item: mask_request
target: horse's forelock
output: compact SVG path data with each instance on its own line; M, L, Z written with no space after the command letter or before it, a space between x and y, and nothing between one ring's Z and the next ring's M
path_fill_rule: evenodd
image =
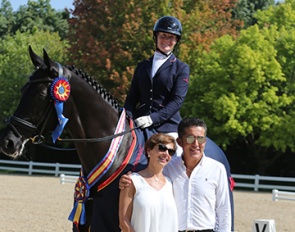
M46 65L45 64L43 65L37 66L35 67L35 71L33 72L29 78L29 81L32 81L44 78L44 77L48 77L49 75L49 71Z

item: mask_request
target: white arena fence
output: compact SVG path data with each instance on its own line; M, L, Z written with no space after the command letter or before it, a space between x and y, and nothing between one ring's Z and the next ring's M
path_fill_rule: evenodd
M287 177L262 176L258 175L248 175L232 174L232 178L233 177L235 182L236 182L235 188L252 189L255 191L258 191L263 189L270 190L275 189L282 190L295 191L295 178Z
M60 176L60 182L61 184L70 183L76 183L78 178L78 176L74 176L62 174Z
M274 201L278 201L279 199L284 200L295 200L295 192L284 191L280 191L276 189L273 189L272 192L272 200Z
M0 159L0 172L6 171L4 172L9 173L24 173L29 175L38 174L46 174L50 175L59 176L62 174L69 175L73 175L78 176L80 171L81 165L76 164L72 164L50 163L37 162L29 161L20 161L4 160Z
M29 175L38 174L44 174L49 175L60 176L60 182L63 184L69 182L76 182L78 177L81 166L82 165L74 164L48 163L28 161L23 161L1 160L0 158L0 172L5 173L24 173ZM285 177L259 176L261 175L249 175L231 174L236 182L235 189L245 189L257 191L262 190L271 190L275 189L279 191L295 191L295 178Z

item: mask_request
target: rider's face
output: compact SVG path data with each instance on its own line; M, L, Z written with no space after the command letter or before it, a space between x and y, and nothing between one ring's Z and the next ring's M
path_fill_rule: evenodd
M177 36L169 33L159 32L157 34L157 46L159 50L165 53L168 53L172 51L177 42Z

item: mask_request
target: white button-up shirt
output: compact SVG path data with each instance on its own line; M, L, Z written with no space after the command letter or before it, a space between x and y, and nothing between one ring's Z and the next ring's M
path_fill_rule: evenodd
M173 183L173 188L175 200L177 206L179 230L195 230L214 229L219 232L231 232L231 212L227 177L225 167L217 161L203 155L203 157L198 165L194 169L191 174L190 178L187 176L186 171L182 157L174 157L164 169L163 173L171 179Z

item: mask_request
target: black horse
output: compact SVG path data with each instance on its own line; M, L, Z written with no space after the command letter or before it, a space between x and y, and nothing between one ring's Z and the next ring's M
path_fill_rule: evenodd
M87 231L114 232L119 231L118 208L119 191L118 182L120 175L130 170L135 171L142 170L146 166L147 161L143 153L144 141L141 130L134 128L133 122L124 116L124 110L120 112L117 102L106 90L99 85L87 74L72 67L67 68L51 60L44 49L43 60L29 47L30 56L36 70L29 78L28 82L23 86L21 99L15 112L7 121L8 125L5 130L0 141L0 151L13 158L19 157L28 141L35 143L43 142L45 135L53 131L53 141L57 140L65 125L65 123L77 150L82 167L81 174L75 188L75 208L70 217L77 225L78 231ZM230 178L229 166L225 156L212 140L208 139L205 150L206 154L225 164Z
M1 143L1 151L6 154L15 158L20 156L26 143L31 140L33 142L42 142L43 136L49 132L54 131L59 123L58 121L57 112L54 107L59 99L54 100L52 94L53 88L61 87L63 91L59 94L58 98L69 97L63 104L62 116L69 119L67 123L67 128L72 138L76 138L78 141L74 141L83 170L83 175L87 177L91 173L93 178L94 175L100 175L100 179L91 186L90 195L86 204L86 211L95 218L87 217L86 224L80 228L80 232L90 226L95 231L119 231L117 214L118 210L118 178L113 178L114 174L118 177L123 171L142 169L146 163L146 159L141 148L136 154L137 160L130 164L126 162L129 148L134 147L134 132L130 128L130 123L124 117L125 128L118 148L112 162L107 162L101 163L102 159L108 160L110 158L105 156L109 151L112 140L112 136L115 132L119 117L118 104L106 90L99 85L88 75L76 69L72 70L60 66L49 58L48 54L44 50L44 60L37 56L29 46L29 51L31 58L36 70L30 77L27 83L23 86L21 99L17 108L13 116L8 119L8 126L5 131ZM54 82L60 76L69 82L65 84L70 86L70 90L66 93L67 86L56 86L60 84ZM102 173L94 173L94 169L99 163L102 165L98 168ZM96 141L95 138L104 138L107 136L111 137L101 141ZM96 208L96 213L91 213L92 208Z

